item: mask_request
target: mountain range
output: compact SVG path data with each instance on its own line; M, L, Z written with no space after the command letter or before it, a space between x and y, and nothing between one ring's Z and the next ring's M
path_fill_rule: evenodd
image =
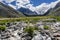
M33 11L29 10L31 9L26 8L22 8L22 7L19 9L17 10L28 16L60 16L60 2L58 2L55 6L54 8L42 7L41 9L37 10L39 12Z
M0 17L19 17L32 16L60 16L60 2L57 3L54 8L42 7L41 9L37 10L39 12L33 11L32 11L28 8L26 8L22 7L16 10L11 7L0 2Z

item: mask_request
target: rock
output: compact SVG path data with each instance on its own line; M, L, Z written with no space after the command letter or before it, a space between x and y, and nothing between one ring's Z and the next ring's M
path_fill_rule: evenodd
M60 40L60 33L54 33L53 36L54 36L56 40Z
M10 25L10 23L7 23L6 26L9 27Z
M54 33L53 36L56 37L60 37L60 33Z
M43 40L42 35L39 34L35 36L31 39L34 40Z
M40 31L39 33L36 29L33 34L34 34L34 36L40 33Z
M37 22L36 25L39 29L44 29L44 26L42 22Z
M22 40L31 40L31 38L28 33L24 33L20 36L22 36Z
M60 40L60 37L55 38L58 40Z
M32 40L50 40L52 39L48 36L47 38L47 36L43 36L40 34L37 35L32 38Z
M58 26L56 27L55 25L57 24L55 23L56 24L52 23L52 24L47 22L46 21L46 26L47 24L51 29L47 30L44 30L43 25L44 27L44 23L42 22L37 22L36 24L30 23L26 23L23 21L21 22L16 22L16 23L15 25L12 21L12 23L8 23L7 25L7 29L6 30L2 32L1 30L0 33L0 40L60 40L60 27ZM24 32L24 28L26 28L26 26L29 26L27 25L35 27L36 25L39 29L40 30L35 30L33 34L34 34L32 38L28 35L30 34ZM48 25L49 23L51 25ZM59 25L60 25L60 24L59 23ZM52 27L50 27L50 26L51 26Z
M25 36L27 37L23 37L22 40L31 40L31 37L29 36Z
M1 35L1 39L7 39L11 37L10 33L7 31L6 32L2 32Z
M10 37L9 40L18 40L16 38L12 37Z

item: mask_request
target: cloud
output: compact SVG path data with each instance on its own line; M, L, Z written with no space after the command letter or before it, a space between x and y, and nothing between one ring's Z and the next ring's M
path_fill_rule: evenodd
M1 3L3 0L0 0Z
M46 3L42 3L41 5L34 7L33 4L30 4L30 0L16 0L16 7L17 10L18 8L23 7L28 8L33 11L37 9L40 9L45 6L46 8L47 6L53 8L56 4L58 1L60 1L60 0L57 1L55 2L49 3L51 4ZM15 0L0 0L1 1L5 1L6 3L10 3L9 4L7 5L13 5L11 4L10 4L11 2L15 1ZM15 7L14 6L14 8L15 8Z
M60 1L60 0L57 0L59 1Z
M30 0L17 0L16 2L16 6L17 4L18 8L22 7L26 7L24 6L30 4Z
M10 3L16 0L2 0L5 1L6 3Z

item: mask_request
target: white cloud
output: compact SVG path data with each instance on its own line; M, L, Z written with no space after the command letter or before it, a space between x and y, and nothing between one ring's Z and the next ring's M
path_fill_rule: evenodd
M33 4L30 4L30 0L16 0L16 1L16 6L17 5L16 7L18 8L23 7L31 9L32 11L38 9L40 9L44 7L49 7L53 8L57 3L59 1L60 1L60 0L57 1L55 2L49 3L51 4L43 3L41 5L34 7ZM7 3L10 3L14 1L15 1L15 0L3 0ZM0 1L4 1L2 0L0 0ZM10 5L12 4L8 4ZM15 7L14 6L14 8L15 8Z
M10 3L16 0L3 0L7 3Z
M3 0L0 0L1 3Z
M23 7L25 7L26 4L30 4L30 0L17 0L16 3L17 1L16 6L17 4L18 8Z
M31 2L28 0L17 0L17 2L24 3L24 4L29 3Z
M59 1L60 1L60 0L57 0Z

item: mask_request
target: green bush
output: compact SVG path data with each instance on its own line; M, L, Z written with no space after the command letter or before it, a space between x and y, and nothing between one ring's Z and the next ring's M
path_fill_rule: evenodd
M32 38L34 30L32 27L27 27L27 29L26 27L24 31L28 33Z
M34 27L34 30L38 30L38 27Z
M44 29L48 30L50 28L48 26L44 25Z
M5 31L6 27L7 26L0 26L0 29L1 31Z
M29 34L29 36L33 37L33 34L34 30L38 30L38 28L36 27L30 27L32 26L26 28L23 30Z

